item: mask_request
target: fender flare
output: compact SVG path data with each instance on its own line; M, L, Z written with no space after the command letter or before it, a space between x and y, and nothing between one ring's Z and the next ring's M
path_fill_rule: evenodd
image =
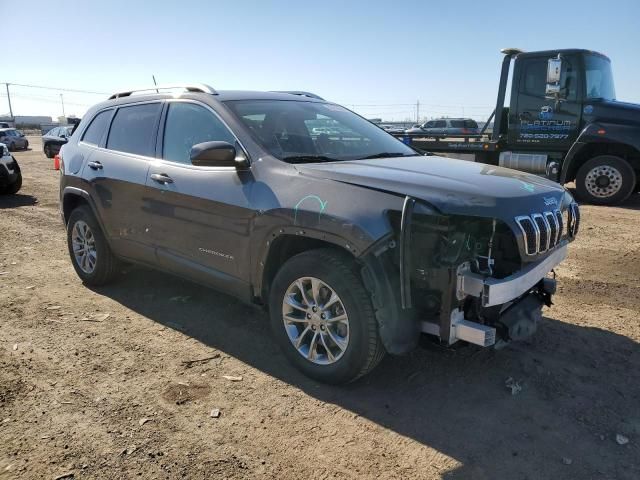
M77 187L68 186L63 189L60 205L60 214L66 228L66 224L67 220L64 215L64 200L69 196L78 196L84 199L90 207L95 218L103 232L106 232L104 225L96 207L93 199L89 193L85 190ZM109 237L105 234L104 236L108 244L110 244Z
M640 126L623 125L601 122L595 122L585 126L563 160L561 174L560 172L559 183L563 184L567 182L569 177L569 172L573 171L580 153L583 149L589 145L598 144L617 144L632 148L640 152Z

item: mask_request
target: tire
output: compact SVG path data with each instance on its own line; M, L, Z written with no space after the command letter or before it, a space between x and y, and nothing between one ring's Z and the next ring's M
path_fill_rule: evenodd
M51 148L49 144L45 144L44 149L44 153L47 158L53 158L52 151L51 153Z
M12 141L12 143L7 146L7 147L10 152L15 151L15 145Z
M614 205L622 202L630 196L636 185L636 175L632 167L622 158L612 155L601 155L588 160L578 171L576 177L576 191L578 198L582 201L598 205Z
M6 186L4 188L1 193L6 194L15 194L21 189L22 183L22 177L21 173L18 173L18 175L16 179L13 183Z
M70 216L67 226L67 240L70 257L75 270L85 285L98 286L107 284L117 276L119 269L119 262L113 254L96 219L88 206L84 205L73 210ZM93 240L87 243L92 245L95 251L95 255L93 265L93 269L84 267L91 267L90 263L80 265L74 252L74 239L79 239L75 235L74 228L76 225L80 229L85 225L87 226L91 235L84 232L85 238Z
M25 144L23 150L26 151L29 149L29 142L27 141L25 141Z
M298 254L287 261L276 274L269 293L270 322L273 334L285 355L292 364L306 375L321 382L333 384L342 384L354 381L371 371L384 356L385 351L378 333L378 327L370 297L358 275L357 264L347 255L331 249L317 249ZM331 290L340 298L325 310L320 309L315 315L308 309L306 313L299 309L300 301L304 301L300 289L295 286L297 280L311 281L310 277L324 285L318 289L324 298L317 302L308 302L312 305L327 305ZM311 360L295 347L291 336L299 338L306 328L305 343L318 336L315 359ZM319 316L321 311L326 312L326 319L342 317L341 312L346 314L348 328L341 322L322 321ZM286 315L296 317L296 321L285 326L285 309L292 309ZM294 309L284 302L287 296L299 306ZM303 288L311 296L310 289L304 283ZM293 291L297 293L292 298L287 294ZM340 342L333 342L330 338L337 338ZM307 321L308 315L313 315L312 320ZM347 342L344 347L345 329ZM320 322L319 326L310 322ZM329 351L334 351L331 359Z

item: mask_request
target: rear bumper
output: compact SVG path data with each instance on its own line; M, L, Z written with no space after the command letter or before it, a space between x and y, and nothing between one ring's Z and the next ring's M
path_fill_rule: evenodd
M567 248L566 244L557 249L542 261L531 265L506 278L501 279L483 277L468 270L459 271L457 277L457 297L461 299L467 296L479 297L482 307L486 307L504 304L518 297L531 289L554 268L567 257Z

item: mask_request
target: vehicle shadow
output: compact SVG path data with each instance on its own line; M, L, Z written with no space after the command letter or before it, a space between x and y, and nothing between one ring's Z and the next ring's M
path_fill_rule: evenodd
M31 195L18 193L11 195L0 195L0 209L4 209L35 205L38 201L37 197Z
M547 316L532 341L501 350L481 349L473 346L452 350L432 345L402 357L387 357L373 373L350 385L340 387L323 385L309 379L290 366L272 340L266 313L227 296L171 276L139 268L131 268L118 283L97 290L128 308L166 327L178 330L202 343L236 358L250 366L298 388L316 399L333 404L437 451L452 466L439 474L446 478L500 479L505 478L633 478L640 468L640 454L621 454L612 438L631 416L640 428L637 406L640 399L640 352L637 342L609 331L567 324ZM510 377L523 389L515 396L504 384ZM563 458L573 459L570 469ZM435 455L426 449L424 455Z
M640 193L633 193L630 197L620 204L613 207L601 207L604 208L620 208L634 210L640 210ZM569 187L568 189L575 198L576 196L575 187Z

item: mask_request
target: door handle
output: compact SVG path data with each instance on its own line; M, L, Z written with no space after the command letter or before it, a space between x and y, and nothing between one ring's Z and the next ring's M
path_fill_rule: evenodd
M155 173L150 176L152 180L156 181L158 183L164 184L173 183L173 179L166 174L159 174Z
M98 161L91 161L86 164L92 169L95 170L103 169L103 165Z

